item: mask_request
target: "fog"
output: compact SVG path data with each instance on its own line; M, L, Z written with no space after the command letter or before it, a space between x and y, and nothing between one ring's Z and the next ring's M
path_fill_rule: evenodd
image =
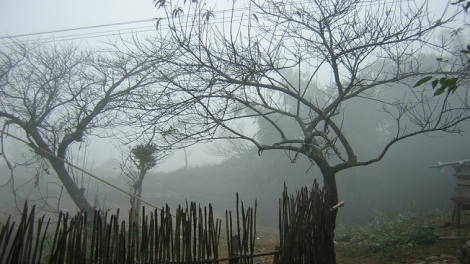
M468 135L448 135L440 137L418 137L398 145L391 149L384 161L365 167L359 167L343 171L337 175L339 199L347 204L339 210L338 223L349 224L362 224L372 221L377 212L383 212L392 215L409 210L425 213L435 210L451 211L453 207L450 199L453 195L455 184L452 167L442 170L430 169L429 166L445 161L468 159L470 152L466 142L470 142ZM291 193L306 185L311 186L315 178L321 183L321 176L316 167L309 168L310 163L302 159L293 165L283 152L270 151L258 156L254 151L250 164L242 160L228 159L219 164L197 166L165 173L152 173L146 180L144 198L156 203L169 202L174 206L187 200L199 202L203 204L212 203L217 210L232 209L235 203L235 194L238 192L242 200L251 205L257 200L259 219L262 223L273 225L277 223L278 200L282 193L284 181Z
M321 183L321 176L316 167L311 165L307 160L301 159L296 163L292 164L283 151L264 151L260 157L254 149L247 157L223 159L209 155L207 146L202 145L194 148L188 157L189 165L185 170L183 155L174 155L171 159L160 165L146 177L144 184L143 199L159 207L169 204L173 208L188 201L198 202L202 205L212 204L218 217L223 218L226 209L233 211L237 192L247 206L253 206L256 199L258 206L258 220L260 224L273 227L277 225L278 203L285 183L291 194L304 185L311 186L315 178ZM403 211L412 210L423 213L438 210L451 212L453 205L449 199L453 196L455 181L451 167L443 170L431 169L427 167L438 163L466 159L470 158L470 151L468 147L469 134L450 134L435 136L419 136L398 144L392 148L383 161L366 167L359 167L343 171L337 175L339 199L345 202L345 206L339 209L338 224L362 224L372 221L377 212L383 212L392 216ZM88 200L96 200L95 205L103 210L127 210L129 206L129 199L125 194L82 173L76 173L76 179L86 188ZM129 188L124 178L120 174L116 162L111 158L106 162L89 162L82 165L95 175L126 190ZM50 184L57 181L54 176L44 173L39 180L43 195L56 196L60 190L58 185ZM14 212L12 191L3 185L0 199L2 215ZM34 167L27 170L17 169L16 186L20 186L35 173ZM29 184L20 188L18 194L31 200L37 197L35 188ZM75 212L75 206L64 192L60 204L60 209ZM8 169L2 164L1 171L2 185L8 177ZM9 146L18 154L22 153L21 143ZM49 198L52 207L57 206L58 199ZM202 155L207 162L197 164L201 159ZM162 170L166 166L173 169Z
M312 186L315 179L322 184L322 177L317 167L303 156L293 164L288 156L295 154L276 150L265 151L261 154L253 147L235 143L240 149L237 156L222 157L212 155L214 149L222 149L223 141L194 145L185 151L179 150L166 160L158 162L157 167L147 175L144 181L143 199L158 208L168 204L172 207L192 201L205 205L212 204L218 217L223 218L226 209L233 210L237 192L246 206L258 205L258 222L265 226L275 227L278 220L278 203L285 184L291 194L303 186ZM345 206L340 208L337 221L341 224L362 224L372 221L378 211L392 215L408 210L427 212L438 210L451 211L453 206L450 200L454 193L455 181L451 167L441 171L428 167L441 162L470 159L470 134L466 132L462 134L440 133L409 138L399 142L390 149L383 160L365 167L357 167L345 170L337 174L339 200L345 202ZM83 143L74 145L68 160L110 184L106 184L74 168L74 179L85 192L88 199L99 209L115 212L119 207L123 212L129 209L129 196L109 185L130 190L125 178L118 167L122 157L120 146L112 140L89 136ZM14 189L10 188L10 171L3 160L0 164L0 223L10 214L18 214L17 205L21 205L24 199L37 203L44 212L62 210L73 212L77 210L67 193L61 187L55 174L44 164L15 168ZM372 120L369 113L379 111L376 106L355 102L345 117L345 129L351 137L356 150L362 160L376 156L384 140L392 136L386 132L387 124L383 116ZM62 26L75 27L150 18L155 14L149 7L153 1L145 1L145 5L140 4L138 9L128 12L130 7L120 4L119 13L105 9L117 3L113 2L92 8L94 19L85 24L75 22L87 19L88 6L80 12L74 12L75 17L68 17L76 23L64 22ZM19 18L13 16L15 9L10 2L8 16L1 16L16 27L7 28L3 22L2 34L23 34L61 29L51 27L50 21L37 19L41 22L15 23ZM32 156L25 144L7 136L5 150L13 163L22 161ZM66 13L59 10L57 5L53 24L68 19ZM37 9L46 12L46 7L28 6L22 14L23 18ZM252 129L258 129L269 138L269 130L260 125ZM466 123L463 131L469 131L470 125ZM14 193L23 199L15 200ZM120 19L118 15L127 16Z

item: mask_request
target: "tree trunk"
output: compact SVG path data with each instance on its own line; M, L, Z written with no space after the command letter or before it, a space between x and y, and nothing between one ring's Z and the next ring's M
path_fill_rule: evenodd
M135 219L136 223L139 223L140 217L141 200L137 199L134 200L136 200L135 205ZM136 194L138 198L141 198L142 196L142 188L143 180L139 180L139 185L137 186L138 190L137 189L137 194Z
M79 189L77 185L72 178L65 166L65 161L66 151L69 145L73 140L66 137L64 139L58 147L56 156L47 144L36 127L30 127L26 124L22 124L21 126L24 130L34 141L38 146L33 148L36 152L44 158L48 160L54 170L70 196L78 208L87 214L87 222L90 227L93 223L95 209L88 201L85 196L85 189ZM23 122L17 121L21 124Z
M334 205L338 204L338 195L335 174L331 169L321 169L323 175L324 183L324 188L325 208L324 215L325 223L324 236L323 236L325 248L326 249L321 260L317 263L332 264L336 264L336 257L334 245L334 241L335 229L336 225L337 209L330 210Z
M72 179L69 173L65 167L64 162L53 157L47 157L54 170L57 173L58 177L63 184L67 191L70 196L79 209L87 213L87 222L93 221L94 211L95 213L95 208L89 203L84 194L84 189L79 189L76 184Z
M143 168L141 164L139 171L138 178L136 182L134 182L133 188L131 188L132 193L139 198L143 197L142 196L143 181L148 170ZM136 224L139 224L140 216L140 214L141 200L134 198L136 197L131 197L130 200L131 206L133 213L133 217Z

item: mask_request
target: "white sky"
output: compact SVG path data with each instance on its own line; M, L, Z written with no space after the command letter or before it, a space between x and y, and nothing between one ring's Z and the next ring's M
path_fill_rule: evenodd
M70 1L48 0L37 1L27 0L0 0L0 36L11 36L67 29L117 23L150 19L163 16L160 10L156 8L152 0L90 0ZM208 0L208 6L215 6L216 10L226 9L230 8L230 1L226 0ZM147 25L152 25L152 23L147 23Z
M1 35L16 35L48 31L90 26L146 19L156 17L157 10L154 6L152 0L90 0L70 1L48 0L37 1L27 0L1 0L0 9L0 31Z
M152 0L86 0L74 1L44 0L40 1L26 0L0 0L0 36L10 35L10 36L75 28L141 20L159 17L159 12ZM456 2L449 0L429 0L430 8L437 13L441 12L445 10L449 2ZM229 9L231 0L208 0L209 6L216 5L216 10ZM246 1L237 0L242 3ZM420 2L425 0L415 0Z

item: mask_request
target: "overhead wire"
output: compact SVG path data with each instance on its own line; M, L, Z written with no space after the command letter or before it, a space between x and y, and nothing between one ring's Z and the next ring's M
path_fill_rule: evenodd
M148 22L156 19L158 18L152 18L150 19L146 19L134 21L120 22L108 24L97 25L81 27L66 29L56 30L41 32L24 34L11 36L6 36L0 37L0 41L1 39L10 38L16 38L33 36L57 33L74 31L92 29L96 28L100 28L114 26L125 25L137 23Z
M63 36L49 36L46 38L42 39L43 41L49 39L54 39L54 41L61 41L74 40L80 38L80 36L85 36L81 39L96 37L103 37L115 35L122 35L124 30L124 34L147 32L152 30L150 29L155 29L155 24L153 24L149 26L136 27L124 28L120 28L112 30L103 31L99 31ZM17 39L34 36L48 35L56 33L61 33L75 31L81 31L100 28L127 25L139 23L157 22L165 18L152 18L133 21L120 22L107 24L89 26L66 29L55 30L24 34L8 36L0 36L0 40L5 39ZM231 11L231 9L226 9L222 10L210 11L215 15L226 12ZM169 29L169 25L165 25L164 23L161 23L160 28L164 30ZM233 10L236 12L241 12L245 10L241 8L238 8ZM179 16L183 18L188 18L192 14L188 14L184 15ZM235 16L237 22L241 16ZM216 21L220 19L216 17L211 20ZM56 39L61 37L61 40ZM214 23L220 23L219 21ZM115 34L111 34L112 31Z
M24 34L9 36L0 36L0 40L11 39L15 39L16 42L24 43L40 41L44 43L51 42L56 42L82 40L93 38L99 38L115 36L120 36L130 34L140 34L157 30L156 25L158 21L159 30L169 30L171 26L167 23L164 23L164 18L159 18L154 18L105 24L63 29ZM234 8L236 9L209 10L214 16L211 20L211 24L220 24L227 20L225 16L219 16L219 14L234 14L232 21L235 22L241 22L243 17L247 17L246 8ZM100 31L82 33L78 34L72 34L64 36L57 35L50 36L51 34L71 32L116 27L141 23L148 23L153 21L152 25L136 27L122 28ZM368 1L363 1L363 6L368 6L408 2L413 2L413 0L386 0L382 1L370 0ZM31 40L32 39L25 39L26 37L39 36L43 36L46 35L48 37ZM292 1L296 4L302 4L310 2L307 0L300 1ZM184 19L189 17L193 14L184 14L179 16ZM0 47L9 44L0 44Z

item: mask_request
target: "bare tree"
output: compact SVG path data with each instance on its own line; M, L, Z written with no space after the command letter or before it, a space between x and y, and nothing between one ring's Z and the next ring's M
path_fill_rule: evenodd
M144 180L149 171L155 168L158 164L162 162L173 153L169 151L158 147L154 141L155 133L155 129L150 139L145 142L134 145L130 150L130 152L125 160L120 165L122 174L126 177L129 185L131 194L139 198L142 198L143 184ZM139 223L141 201L131 196L130 202L136 223Z
M195 130L199 130L215 138L239 139L249 141L257 147L260 155L264 150L285 150L293 162L303 155L317 166L323 176L326 209L338 204L336 173L352 167L364 166L380 161L394 144L413 136L441 131L461 134L459 125L470 118L468 100L463 93L454 98L447 96L436 99L427 87L410 87L419 79L429 74L451 76L457 73L462 61L457 60L445 66L428 67L423 65L427 53L437 53L442 56L449 54L448 43L435 39L435 31L453 22L454 14L438 16L429 13L427 2L401 1L320 0L300 1L251 0L242 10L234 5L230 12L214 12L201 1L189 1L184 7L173 5L171 1L155 0L156 5L167 11L172 40L182 48L170 67L161 72L179 95L173 98L175 103L192 101L195 107L177 116L182 123L187 122ZM363 132L350 120L372 117L382 120L387 131L382 136L387 138L376 153L366 156L356 152L357 145L365 142L351 142L350 137ZM331 250L318 257L318 263L335 263L333 240L337 210L325 210L326 224L322 243L326 243ZM251 132L237 129L240 123L264 119L264 129L276 134L275 140L265 141ZM350 105L357 105L371 101L382 108L367 110L367 116L356 116ZM291 72L297 72L296 81L291 81ZM371 129L380 133L381 128L377 126Z
M36 157L47 162L55 173L78 208L90 214L94 213L94 208L87 199L84 187L76 179L65 161L71 158L70 148L75 144L84 147L89 143L88 137L92 135L99 137L120 137L124 128L131 129L140 125L135 121L138 117L137 111L142 97L158 100L159 91L164 90L158 84L161 80L156 74L155 67L159 67L167 50L156 42L152 54L144 54L129 42L120 42L95 51L86 50L72 44L60 44L52 45L39 43L29 44L6 39L2 44L0 55L1 98L0 121L3 127L2 144L4 141L6 132L22 137L29 142L28 146ZM2 150L2 154L7 160L8 154ZM12 172L10 184L13 184L14 175ZM145 129L140 127L141 132Z

